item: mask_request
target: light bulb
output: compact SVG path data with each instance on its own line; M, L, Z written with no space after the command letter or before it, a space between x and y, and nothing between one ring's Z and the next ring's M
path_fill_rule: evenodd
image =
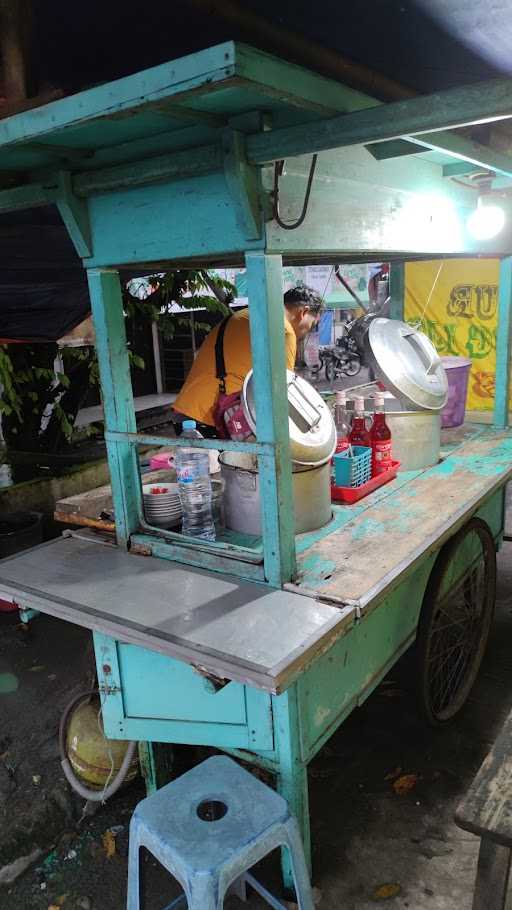
M467 227L472 236L477 240L488 240L493 238L503 229L505 222L505 214L502 208L494 205L485 204L480 197L477 204L477 207L467 219Z

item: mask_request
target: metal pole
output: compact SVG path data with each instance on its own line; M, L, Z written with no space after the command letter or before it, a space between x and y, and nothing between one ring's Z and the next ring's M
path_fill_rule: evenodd
M498 298L498 318L496 352L496 372L494 418L494 426L501 428L508 427L510 375L510 363L512 346L511 342L512 306L512 256L502 258L500 264Z

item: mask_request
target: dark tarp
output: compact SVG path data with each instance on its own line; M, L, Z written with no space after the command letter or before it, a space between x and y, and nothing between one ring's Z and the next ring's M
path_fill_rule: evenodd
M11 280L3 273L0 288L0 340L19 340L36 342L47 341L54 341L65 335L86 318L90 310L90 301L86 279L70 281L46 279L42 276L35 284L25 278L24 282L19 281L15 275Z
M85 271L57 211L49 207L0 216L0 339L36 341L56 341L85 319L90 310L90 301Z

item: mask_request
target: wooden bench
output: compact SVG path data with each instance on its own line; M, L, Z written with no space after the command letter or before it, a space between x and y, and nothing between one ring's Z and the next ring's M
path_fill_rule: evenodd
M512 853L512 711L508 717L492 749L484 761L464 799L455 813L455 821L457 825L481 838L472 910L504 910L506 901Z

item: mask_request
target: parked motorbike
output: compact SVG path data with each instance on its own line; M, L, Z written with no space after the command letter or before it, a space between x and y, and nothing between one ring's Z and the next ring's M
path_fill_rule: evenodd
M360 372L361 366L361 359L354 342L348 334L344 334L341 338L338 339L335 345L323 347L319 351L319 362L312 372L318 376L324 369L327 381L331 383L342 376L355 376Z

